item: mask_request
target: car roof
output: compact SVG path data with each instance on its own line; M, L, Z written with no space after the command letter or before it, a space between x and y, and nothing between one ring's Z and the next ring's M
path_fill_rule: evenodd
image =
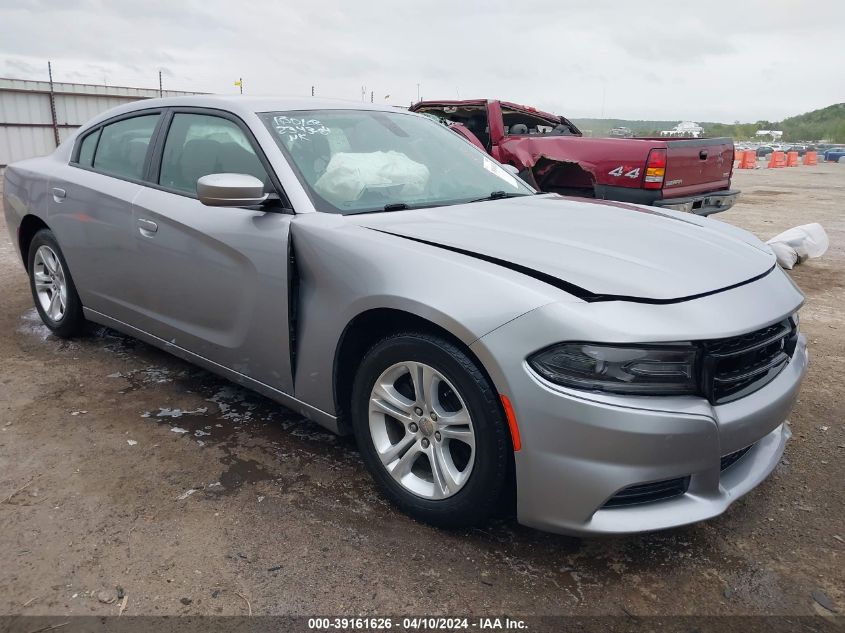
M227 111L243 117L263 112L286 111L341 109L345 110L349 109L408 113L407 109L393 106L367 103L349 100L308 97L290 97L227 95L192 95L186 96L146 99L122 105L102 113L83 127L85 128L110 118L135 111L164 107L197 107L217 109Z

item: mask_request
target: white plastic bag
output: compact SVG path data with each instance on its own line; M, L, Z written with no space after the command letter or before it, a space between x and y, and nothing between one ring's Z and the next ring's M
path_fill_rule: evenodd
M796 263L800 263L809 258L816 258L822 256L827 250L829 246L829 239L822 226L816 222L789 229L772 238L767 242L776 256L779 265L786 269L792 269Z
M378 151L369 153L337 153L333 155L325 171L316 182L314 186L317 192L333 203L342 204L359 199L365 191L382 189L399 203L405 198L412 198L423 194L428 183L430 175L427 167L408 158L405 154L394 151L384 152Z

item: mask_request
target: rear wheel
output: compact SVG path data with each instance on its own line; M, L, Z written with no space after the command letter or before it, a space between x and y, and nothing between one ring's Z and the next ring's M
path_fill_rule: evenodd
M85 322L80 301L66 262L52 232L47 229L42 229L35 234L28 248L29 258L28 267L31 289L36 308L42 320L49 329L59 336L65 338L76 336L82 332Z
M361 364L353 389L353 424L358 444L367 467L387 496L404 511L420 520L443 527L461 527L483 523L497 508L508 477L511 451L507 427L495 390L475 362L462 349L442 338L426 334L407 333L394 335L379 342L367 353Z

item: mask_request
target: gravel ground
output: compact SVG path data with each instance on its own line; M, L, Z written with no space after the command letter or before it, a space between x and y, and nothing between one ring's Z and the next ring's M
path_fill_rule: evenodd
M581 540L540 533L503 519L475 531L446 532L419 525L387 505L374 488L351 441L332 437L288 410L137 341L100 327L70 343L51 336L33 310L25 274L2 226L0 240L0 614L116 615L115 587L126 592L126 614L287 614L609 614L614 615L829 614L812 595L834 609L845 610L843 587L843 457L845 453L845 320L845 165L736 172L735 185L744 191L738 205L718 218L749 229L764 239L792 226L818 220L828 231L832 247L824 258L800 265L791 275L808 296L801 323L811 345L811 367L792 420L794 435L774 476L715 521L662 533L610 539Z

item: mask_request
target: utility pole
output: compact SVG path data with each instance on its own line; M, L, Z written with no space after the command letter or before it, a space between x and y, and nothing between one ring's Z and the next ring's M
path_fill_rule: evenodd
M239 85L240 93L242 96L243 92L243 82L242 78L243 77L239 78Z
M60 143L59 129L57 119L54 88L51 64L49 60L48 63L49 91L51 115L55 144L57 148Z
M366 86L362 86L361 89L361 101L364 102L365 102L366 90Z
M315 95L315 88L312 84L311 89L311 96L314 97Z
M374 103L374 91L371 91L370 96L371 97L370 102L373 103Z
M159 97L163 97L162 73L160 69L158 73L159 85Z

